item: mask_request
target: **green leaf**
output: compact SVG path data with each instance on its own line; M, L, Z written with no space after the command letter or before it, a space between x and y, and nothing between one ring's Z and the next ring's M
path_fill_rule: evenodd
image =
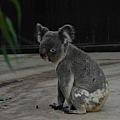
M14 48L16 48L11 36L10 35L9 30L8 32L8 28L6 28L2 30L2 32L7 41L12 49L12 51L15 55L16 53L16 49Z
M10 97L6 97L4 98L0 98L0 101L3 101L13 99Z
M3 53L3 56L9 68L12 69L12 67L9 60L9 57L8 57L7 51L5 47L2 47L2 53ZM2 11L0 10L0 30L1 30L2 34L4 33L4 29L6 29L5 23ZM6 36L3 36L6 37ZM5 35L5 34L4 34Z
M16 44L19 49L18 45L18 42L16 33L13 26L12 21L11 22L10 18L4 16L4 14L1 10L0 8L0 29L4 38L5 38L9 45L12 49L12 51L16 56ZM18 17L18 27L20 28L22 17L21 8L19 3L18 0L10 0L15 6L17 11ZM13 69L12 68L8 55L6 47L5 46L1 48L3 49L2 50L4 58L6 62L9 67L9 68Z
M11 0L11 1L15 6L17 10L18 18L18 23L19 29L21 24L22 18L22 14L20 5L18 1L19 0Z
M15 45L10 34L6 21L1 10L0 11L0 28L3 35L6 39L12 49L13 53L16 54Z
M10 29L11 34L13 37L15 44L18 45L18 42L15 30L14 30L12 22L8 17L6 17L6 21L9 31Z
M9 68L12 70L12 68L8 55L7 51L5 47L2 47L2 50L4 58Z

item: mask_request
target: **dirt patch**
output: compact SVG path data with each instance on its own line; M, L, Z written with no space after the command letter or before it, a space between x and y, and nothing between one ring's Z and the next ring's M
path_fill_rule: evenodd
M45 81L49 79L47 78L49 78L53 79L57 77L57 76L54 70L50 70L52 71L44 72L41 74L29 77L28 76L25 80L25 78L21 79L17 79L5 82L1 82L0 85L0 87L4 87L12 84L18 83L29 80L29 81L34 79L38 79L39 77L39 82L42 82L44 80Z
M120 61L116 61L118 62L109 62L103 63L99 63L100 66L105 66L112 65L120 63Z

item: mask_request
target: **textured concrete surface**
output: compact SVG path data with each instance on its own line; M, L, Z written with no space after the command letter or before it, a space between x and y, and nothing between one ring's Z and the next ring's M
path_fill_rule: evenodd
M120 52L110 53L112 52L108 53L89 53L90 57L91 56L100 64L104 71L106 75L110 85L110 94L109 98L104 106L101 111L97 112L90 112L84 115L65 114L61 111L56 111L50 108L49 104L56 102L57 92L57 78L54 70L54 66L52 63L44 62L39 56L39 54L31 54L17 55L17 61L13 55L10 55L10 59L12 66L13 64L14 71L10 71L7 66L4 60L2 55L0 55L0 99L3 98L7 98L6 100L2 101L0 101L0 120L74 120L108 120L119 120L120 118ZM38 106L38 109L36 109L36 106Z

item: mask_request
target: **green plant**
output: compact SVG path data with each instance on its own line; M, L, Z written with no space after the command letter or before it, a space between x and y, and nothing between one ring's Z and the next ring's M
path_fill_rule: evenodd
M2 34L2 35L5 39L11 48L14 55L15 53L16 55L16 48L19 46L18 43L17 35L14 29L14 26L11 20L8 16L7 17L3 11L2 10L0 5L0 30ZM8 0L13 4L14 4L15 7L17 11L18 17L18 28L20 28L22 17L21 8L18 0ZM1 47L4 58L6 62L10 69L11 68L12 70L12 65L11 65L7 51L7 50L4 44L1 44Z

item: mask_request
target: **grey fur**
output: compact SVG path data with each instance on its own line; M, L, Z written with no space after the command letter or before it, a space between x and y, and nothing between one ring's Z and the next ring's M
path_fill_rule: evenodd
M69 113L73 113L82 114L87 112L85 111L96 111L100 110L109 95L109 86L105 76L102 70L95 60L94 60L87 54L72 44L70 43L74 38L74 30L72 26L70 25L65 25L62 27L57 30L59 31L50 31L46 28L41 26L42 25L36 24L39 25L41 29L38 29L38 36L40 32L41 34L42 32L41 41L37 40L40 42L40 55L44 60L48 60L56 64L56 71L58 78L58 102L59 103L50 105L52 108L57 109L62 109L63 104L65 100L68 102L69 108L65 108L63 107L64 112ZM73 110L72 111L72 106L73 106L77 109Z

